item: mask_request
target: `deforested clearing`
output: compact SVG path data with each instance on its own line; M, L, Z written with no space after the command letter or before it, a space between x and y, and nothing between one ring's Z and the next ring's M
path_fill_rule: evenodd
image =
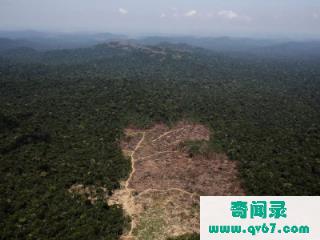
M199 232L199 195L245 195L239 180L236 162L228 159L226 155L221 153L201 154L194 154L185 147L189 143L205 143L209 141L211 131L203 125L181 121L171 128L163 124L157 124L147 129L137 129L131 128L125 130L125 136L121 142L121 147L124 154L131 157L132 169L131 173L127 180L121 184L121 189L114 192L112 197L108 199L109 204L120 204L131 218L131 229L121 237L125 239L165 239L172 236L177 236L188 233Z

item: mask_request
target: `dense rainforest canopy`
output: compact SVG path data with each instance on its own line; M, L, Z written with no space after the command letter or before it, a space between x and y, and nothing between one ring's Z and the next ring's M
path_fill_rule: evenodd
M106 187L110 195L119 185L119 181L126 178L130 171L130 160L123 156L119 147L119 141L126 126L131 125L146 127L156 122L171 124L181 119L188 119L206 124L212 131L210 148L226 152L231 159L239 162L241 179L248 195L320 195L320 59L279 58L248 55L242 53L232 54L214 53L191 47L175 45L146 47L116 44L103 44L91 48L40 52L26 48L22 48L3 52L0 57L0 239L118 239L129 219L125 218L120 207L109 207L102 200L94 205L70 194L67 189L77 183ZM197 236L191 235L181 239L197 239Z

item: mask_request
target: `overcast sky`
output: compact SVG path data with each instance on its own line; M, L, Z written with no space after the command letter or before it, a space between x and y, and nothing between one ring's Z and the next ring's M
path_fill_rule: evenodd
M320 0L196 0L77 0L0 0L0 30L29 30L52 31L71 31L108 32L134 34L180 34L210 36L224 35L245 36L320 37Z

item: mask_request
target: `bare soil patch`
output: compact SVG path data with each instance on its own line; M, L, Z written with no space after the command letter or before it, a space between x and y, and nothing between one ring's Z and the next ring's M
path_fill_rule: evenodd
M125 155L131 156L132 164L132 171L127 181L122 183L122 188L114 192L113 196L108 200L109 204L121 204L132 220L131 230L123 236L123 239L165 239L170 236L175 236L199 231L199 195L245 195L237 176L237 169L236 162L230 160L223 154L214 154L210 157L200 156L190 157L188 153L182 151L179 145L185 141L194 140L201 140L208 141L210 136L209 130L204 125L181 122L172 128L162 124L158 124L151 128L143 130L137 129L126 129L125 134L126 136L120 144Z

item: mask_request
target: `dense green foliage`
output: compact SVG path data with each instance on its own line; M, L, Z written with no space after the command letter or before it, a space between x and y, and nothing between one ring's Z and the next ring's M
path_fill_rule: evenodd
M66 190L73 184L79 183L106 187L110 193L119 186L119 180L126 178L130 169L129 160L123 157L118 145L124 127L128 125L147 126L157 122L173 123L180 119L190 119L204 123L212 129L213 137L209 146L224 150L230 158L239 161L240 171L248 194L267 195L320 195L320 76L319 61L300 62L296 59L282 59L277 61L238 55L233 57L221 54L205 53L198 49L190 48L187 52L176 49L142 49L133 47L109 46L102 45L90 49L64 50L39 53L29 49L21 49L4 54L0 61L1 94L0 99L0 189L1 193L0 232L1 239L117 239L126 221L120 208L109 207L102 203L94 206L71 196Z

